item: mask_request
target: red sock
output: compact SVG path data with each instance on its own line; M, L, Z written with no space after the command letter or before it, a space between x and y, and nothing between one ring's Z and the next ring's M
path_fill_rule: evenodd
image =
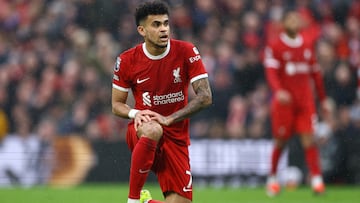
M312 146L306 149L305 150L305 156L308 167L310 171L311 175L319 175L321 174L320 163L318 149L315 147L317 146Z
M129 198L134 199L139 199L141 190L146 180L152 166L155 155L155 152L157 144L155 140L150 139L146 137L141 137L135 147L132 153L131 162L130 174L129 187Z
M279 148L275 146L273 149L271 159L271 175L275 175L277 172L278 163L281 156L282 151L283 150Z
M152 200L148 201L148 203L164 203L164 202L156 200Z

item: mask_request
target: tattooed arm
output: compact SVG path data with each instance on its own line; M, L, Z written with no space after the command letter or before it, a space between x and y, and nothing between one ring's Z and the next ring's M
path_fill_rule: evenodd
M177 111L170 115L165 117L160 115L157 116L156 119L159 123L166 126L171 125L171 124L182 120L189 117L202 109L206 108L212 104L212 95L209 83L208 78L204 78L193 82L192 86L196 95L185 107Z

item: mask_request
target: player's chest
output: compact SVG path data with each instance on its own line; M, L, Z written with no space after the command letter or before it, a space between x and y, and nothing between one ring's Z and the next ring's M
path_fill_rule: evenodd
M281 60L285 62L290 62L288 61L297 62L305 62L310 61L313 56L313 53L310 48L302 47L298 47L300 48L284 48L278 53Z
M310 73L311 71L312 66L311 65L311 61L313 53L312 53L311 49L307 48L301 48L303 47L299 48L285 49L283 51L279 53L281 61L282 61L282 65L284 73L289 76L294 76L306 74Z
M132 73L132 82L135 88L139 90L153 91L163 89L173 89L171 88L177 89L187 83L187 70L182 61L180 60L172 59L174 60L145 61L137 63L134 67L134 71Z

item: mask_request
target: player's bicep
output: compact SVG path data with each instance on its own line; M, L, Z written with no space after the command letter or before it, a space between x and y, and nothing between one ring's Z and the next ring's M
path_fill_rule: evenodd
M127 118L130 107L126 104L126 101L128 96L128 92L122 91L115 88L112 88L112 112L116 115L122 117Z
M122 91L115 88L112 88L112 104L114 105L116 103L124 103L125 105L128 96L128 92Z

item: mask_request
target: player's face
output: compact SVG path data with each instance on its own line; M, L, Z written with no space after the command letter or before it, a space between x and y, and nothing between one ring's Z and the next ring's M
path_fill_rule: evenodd
M146 43L151 46L155 48L159 48L161 49L166 48L169 40L170 27L169 26L169 20L168 15L150 15L138 26L138 30L140 34L144 37Z
M301 25L301 21L300 16L299 14L295 12L290 12L292 13L288 13L284 20L283 25L284 23L284 28L286 32L292 35L296 35L297 34L299 30Z

